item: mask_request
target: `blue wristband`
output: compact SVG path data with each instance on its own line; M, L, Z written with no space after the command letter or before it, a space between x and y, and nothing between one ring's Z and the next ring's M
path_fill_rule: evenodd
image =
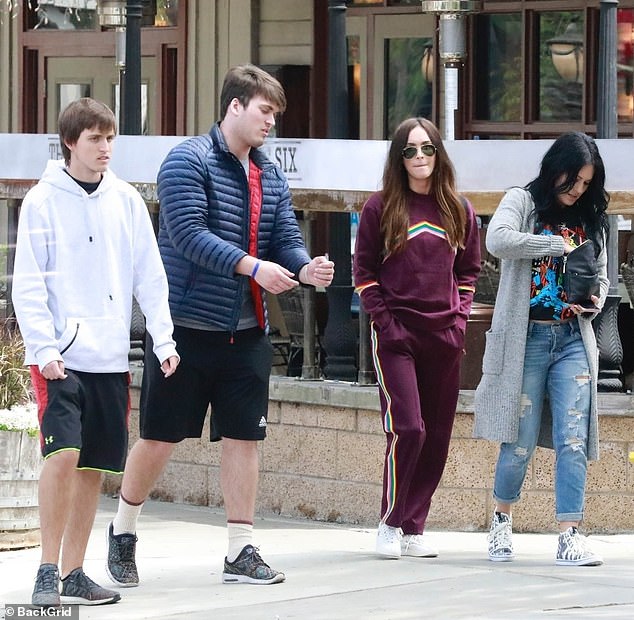
M256 275L258 270L261 263L261 261L257 261L255 265L251 274L251 278L255 278Z

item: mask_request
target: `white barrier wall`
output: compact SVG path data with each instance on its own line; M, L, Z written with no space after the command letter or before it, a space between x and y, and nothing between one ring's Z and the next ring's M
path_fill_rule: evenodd
M268 139L263 148L285 173L292 189L374 191L379 188L385 159L389 143L385 141L312 139ZM447 141L446 147L456 168L459 190L467 192L502 191L511 186L525 184L537 175L539 163L552 140L507 141L477 141ZM62 157L57 134L0 134L0 179L39 179L48 159ZM165 136L117 136L115 143L111 167L120 178L136 183L154 183L159 166L170 149L185 138ZM606 168L608 191L634 191L634 139L597 140Z

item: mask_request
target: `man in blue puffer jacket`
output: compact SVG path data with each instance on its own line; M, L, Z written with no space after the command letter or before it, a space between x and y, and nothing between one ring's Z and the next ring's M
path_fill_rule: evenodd
M268 403L268 389L273 353L269 340L264 291L279 294L301 284L327 287L332 281L335 265L324 256L309 259L293 210L288 184L281 171L258 150L275 124L275 115L284 111L287 102L281 84L270 75L254 65L241 65L228 71L221 94L221 121L213 126L209 134L189 139L173 148L161 166L158 177L160 208L159 246L169 281L169 301L181 360L179 370L167 382L151 356L146 357L140 408L140 438L130 452L122 485L118 512L108 530L109 548L107 570L114 582L125 587L139 585L135 561L136 521L145 500L170 457L176 443L187 437L200 437L209 405L212 409L210 441L223 440L220 478L226 513L229 544L223 572L223 582L269 584L282 582L286 576L266 565L251 542L258 476L257 441L265 438Z

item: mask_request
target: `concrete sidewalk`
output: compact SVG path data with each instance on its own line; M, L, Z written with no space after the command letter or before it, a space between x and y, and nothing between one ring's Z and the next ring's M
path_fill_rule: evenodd
M603 567L561 567L554 564L556 535L518 534L514 536L516 559L513 563L491 563L486 556L486 534L430 530L426 535L441 553L436 559L381 560L374 555L374 529L274 518L257 518L255 539L265 560L288 577L284 583L267 586L221 584L222 563L227 548L223 512L200 507L148 501L140 520L137 556L141 587L121 590L121 603L96 607L79 607L79 619L165 619L184 618L188 620L387 619L447 619L512 617L522 620L533 618L634 618L634 535L591 536L593 550L605 557ZM29 603L40 554L40 549L0 552L0 603ZM84 567L88 575L106 587L112 587L103 567L106 553L105 529L116 508L116 501L103 497L91 537Z

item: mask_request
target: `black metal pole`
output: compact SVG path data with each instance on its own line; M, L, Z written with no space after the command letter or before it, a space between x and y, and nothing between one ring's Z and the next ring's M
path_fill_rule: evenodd
M617 138L617 36L617 12L618 0L600 0L599 38L597 122L597 138Z
M142 131L141 98L141 22L143 10L143 2L139 0L127 0L126 7L126 64L122 94L122 101L123 119L121 133L128 135L140 135Z
M618 138L617 95L617 10L618 0L601 0L600 4L598 77L597 122L597 137L609 139ZM610 281L610 294L617 294L618 286L618 228L616 216L610 216L610 238L608 251L608 277Z
M304 321L303 358L301 376L302 379L310 380L317 379L319 374L316 357L313 353L316 349L315 325L316 323L316 293L314 287L305 287L303 292L304 298ZM312 257L313 243L313 223L316 215L310 211L304 211L304 231L306 242L306 248Z
M357 338L352 324L351 305L353 288L352 283L350 228L350 218L348 213L334 212L329 215L329 256L335 263L335 275L332 284L327 288L328 308L328 320L325 328L323 343L326 356L324 371L326 378L339 380L354 381L358 378L355 358ZM346 1L329 0L329 22L328 109L328 137L332 139L348 139L347 49L345 21Z
M328 24L329 46L328 85L328 126L327 130L329 138L348 138L348 126L347 103L348 96L347 79L347 51L345 22L346 2L339 0L329 0L329 20Z
M602 311L595 321L595 327L599 352L599 371L598 390L603 391L621 390L623 386L621 379L621 365L623 358L623 351L618 328L618 311L620 300L618 289L619 268L618 261L618 216L609 215L610 231L608 246L608 276L610 283L609 293ZM617 12L618 0L601 0L600 4L597 115L597 138L613 139L618 137L617 93Z
M373 362L371 344L371 339L369 323L369 316L364 312L360 304L358 319L359 333L359 360L358 383L362 385L376 384L377 380Z

